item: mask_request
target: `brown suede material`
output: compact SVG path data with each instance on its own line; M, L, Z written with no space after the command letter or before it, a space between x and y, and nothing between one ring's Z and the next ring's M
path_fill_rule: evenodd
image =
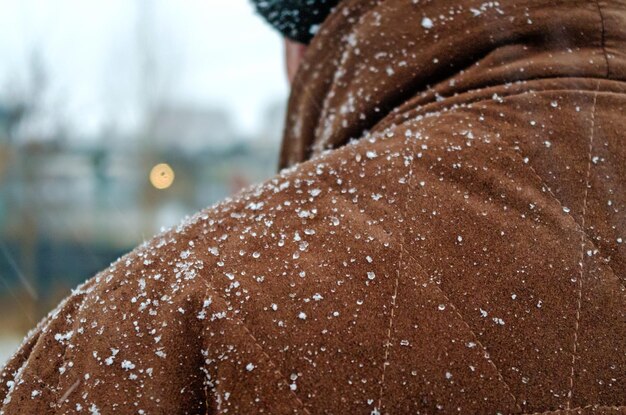
M293 166L267 182L200 213L133 251L78 289L35 329L3 371L0 394L2 414L135 413L476 414L626 414L626 1L474 1L344 0L320 29L295 80L281 162Z

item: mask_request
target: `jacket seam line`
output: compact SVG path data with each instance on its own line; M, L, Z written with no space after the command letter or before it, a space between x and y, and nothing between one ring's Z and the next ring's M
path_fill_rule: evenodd
M488 349L471 327L464 315L461 313L459 309L442 287L435 285L436 288L450 304L453 309L461 321L467 328L476 341L476 342L484 351L488 356L489 354ZM505 380L501 370L490 357L485 357L485 358L489 364L493 367L499 380L507 391L513 400L513 404L518 413L522 413L522 409L518 402L517 396L513 394L512 388L506 380ZM424 270L419 263L409 252L405 250L408 257L416 264L421 274L425 274ZM411 179L407 181L409 192L413 191ZM412 170L415 160L411 158L410 165ZM407 200L404 212L408 212L408 198ZM410 143L407 139L405 143Z
M281 380L287 387L291 396L299 403L306 414L311 414L302 401L294 391L289 386L289 382L286 381L287 377L282 373L272 357L268 354L260 343L248 328L247 325L242 318L237 316L231 312L231 318L234 324L239 323L249 337L253 341L255 345L267 359L268 363L274 368L276 374L280 376ZM206 285L206 290L213 293L229 307L233 307L231 303L215 289L212 283L213 279L213 274L212 276Z
M518 412L521 413L522 409L519 405L517 397L514 395L510 386L502 374L502 371L488 355L490 356L489 350L469 324L465 316L460 311L456 304L440 286L434 285L435 289L439 291L446 301L448 301L451 307L460 320L467 328L475 340L477 345L485 352L485 355L483 356L490 366L494 368L499 381L502 383L512 399L513 399L513 403ZM405 248L405 252L410 259L415 263L421 274L425 274L423 269L418 262Z
M626 408L626 406L620 405L619 406L613 405L614 406L608 405L591 404L589 405L576 407L569 410L572 411L579 411L588 409L599 410L607 409L612 410L621 410ZM541 412L526 413L522 415L557 415L562 413L562 410L549 410Z
M414 106L396 114L391 113L386 117L381 120L370 129L371 134L372 133L389 128L420 116L424 116L433 112L442 112L453 111L473 105L479 104L493 100L492 94L488 96L481 96L466 101L444 106L438 109L432 110L426 109L430 106L440 104L440 102L434 101L427 102ZM579 93L590 92L596 92L596 89L586 89L571 87L565 87L563 88L531 89L511 93L501 92L499 94L503 99L522 96L529 94L542 94L548 92L575 92ZM543 80L554 81L567 79L574 80L607 80L615 82L623 82L621 81L616 81L602 77L582 77L560 76L541 78L541 77L525 79L523 82L543 81ZM491 90L502 86L502 84L494 84L477 88L473 88L456 95L443 96L444 99L458 97L466 94L479 93ZM623 92L609 91L602 90L601 93L611 93L624 94Z
M397 269L393 297L392 295L391 312L386 343L384 344L385 350L380 385L379 399L378 406L379 412L382 411L382 404L384 396L385 376L386 368L389 363L389 359L394 318L395 316L395 310L397 307L397 299L400 274L402 272L403 262L403 255L405 251L404 244L405 246L406 238L404 232L402 232L400 246L399 259ZM411 181L413 177L413 165L411 162L409 165L407 184L411 190ZM407 211L409 201L407 197L404 204L404 209L402 215L404 216ZM407 141L405 138L405 150ZM403 223L405 218L403 217Z
M441 292L441 294L450 304L461 321L467 328L480 347L488 354L488 349L482 342L469 324L464 316L460 312L458 308L443 289L437 286L436 289ZM491 358L486 358L487 362L494 368L498 379L503 385L513 400L513 404L520 414L522 411L517 398L512 392L511 388L507 381L503 377L502 372ZM404 242L399 242L401 249L407 256L417 267L420 274L425 274L424 269L420 266L418 261L404 248L404 243L405 238L403 233L402 238L398 238ZM406 181L410 191L412 191L411 182L413 167L415 160L413 159L410 163L409 180ZM383 385L381 385L381 393L378 406L379 412L382 411L382 401L383 397L382 393ZM382 225L383 230L388 234L392 235L394 234L390 232ZM345 195L340 195L340 200L348 200ZM405 203L405 212L408 211L408 199ZM405 145L409 145L410 141L405 139ZM407 218L403 216L403 222L406 222ZM381 381L384 381L384 375Z
M606 75L605 73L606 78L610 79L610 65L605 41L606 39L606 34L605 21L603 11L599 0L594 0L597 7L601 25L601 47L603 54L605 62L606 68Z
M569 380L569 390L567 395L567 399L566 409L570 409L573 395L574 381L579 340L580 317L582 306L583 280L585 272L584 262L585 263L584 251L586 235L585 234L585 227L588 199L588 195L590 186L592 155L596 122L595 118L598 93L596 90L591 110L590 131L590 135L588 147L588 160L586 172L585 185L581 217L580 236L579 276L577 302L576 318L573 335L574 341L572 356L571 370Z

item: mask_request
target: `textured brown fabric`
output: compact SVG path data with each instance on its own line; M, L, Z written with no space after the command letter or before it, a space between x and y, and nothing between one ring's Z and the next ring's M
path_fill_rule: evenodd
M292 94L282 157L283 165L298 164L265 183L205 211L143 245L82 286L38 326L3 371L0 392L3 413L241 413L428 414L433 413L570 414L626 414L626 1L590 1L344 0L325 23L309 49Z

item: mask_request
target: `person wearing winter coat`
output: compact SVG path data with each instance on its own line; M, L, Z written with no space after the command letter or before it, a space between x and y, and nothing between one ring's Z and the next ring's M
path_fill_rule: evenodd
M282 170L277 176L206 210L144 244L79 287L31 332L0 374L1 414L292 414L613 414L626 413L626 6L625 0L437 0L345 0L320 3L327 12L312 13L321 25L299 25L298 9L277 11L280 1L259 1L259 11L291 38L310 45L293 48L305 52L292 86L281 158ZM313 7L314 0L286 4Z

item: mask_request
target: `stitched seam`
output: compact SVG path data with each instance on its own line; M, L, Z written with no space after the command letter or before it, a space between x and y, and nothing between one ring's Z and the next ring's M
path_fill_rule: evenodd
M405 241L405 236L403 232L400 245L399 262L396 273L396 278L395 282L394 293L392 297L391 310L387 339L385 346L385 354L381 377L379 399L378 406L379 410L382 410L382 403L384 395L385 376L386 368L389 363L389 356L393 326L393 322L395 314L396 302L397 299L400 274L403 264L403 254L405 251L404 247ZM410 183L413 176L413 165L411 161L409 164L408 177L407 183L409 187L411 191ZM405 217L408 207L408 198L405 199L404 211L399 213ZM405 149L407 148L406 144L408 140L405 138ZM403 217L403 222L407 218Z
M573 392L573 387L575 371L575 367L578 351L580 318L582 303L584 269L585 223L591 172L592 156L592 152L594 141L596 104L597 104L598 91L596 90L591 111L591 120L588 159L585 184L585 189L583 198L583 202L580 231L581 238L579 243L581 243L579 265L579 277L576 319L574 330L574 342L572 356L571 371L569 381L569 390L567 395L568 399L566 405L566 409L570 409Z
M535 177L540 183L542 187L547 191L554 201L558 203L559 207L563 210L565 206L548 185L539 173L529 164L524 163L525 167L529 168ZM587 233L575 219L572 213L567 213L566 215L573 223L576 230L583 233L587 243L589 243L594 249L601 250L594 242L592 236ZM626 289L624 282L617 272L616 273L609 261L602 264L606 265L622 288ZM521 163L515 152L511 152L510 158Z
M400 249L399 265L396 274L394 293L392 296L391 307L391 313L390 317L388 330L386 343L384 345L385 351L384 355L384 359L380 383L380 389L378 407L379 410L382 410L382 401L384 393L385 377L386 368L389 364L389 358L392 332L393 328L393 322L395 313L398 290L400 272L402 265L402 254L404 250L402 243Z
M522 412L522 409L517 402L517 397L513 393L510 386L504 378L501 371L492 359L488 357L489 353L486 346L481 341L459 310L459 309L441 287L435 285L435 287L452 307L452 308L461 321L467 328L474 338L477 344L482 348L485 353L483 356L495 370L499 380L503 383L505 388L513 400L513 403L518 412ZM409 189L409 194L413 194L414 188L411 180L413 177L413 163L416 161L411 157L409 172L410 176L407 182ZM425 276L424 269L420 266L418 261L404 248L404 243L400 247L419 269L421 274ZM409 208L409 198L407 198L405 203L404 210L405 216ZM408 147L409 141L405 139L405 146Z
M567 410L567 414L571 414L571 411L579 411L588 409L601 410L607 409L610 410L619 410L626 409L626 406L616 406L596 405L593 404L582 407L578 407ZM555 415L560 414L564 414L563 410L557 410L553 411L538 412L522 414L525 415L548 415L553 414Z
M525 164L539 181L543 188L545 188L552 197L559 205L562 209L564 206L560 200L554 193L544 180L530 164ZM586 242L596 249L598 249L593 241L592 237L586 232L583 226L577 222L572 213L568 213L567 216L571 219L574 224L576 229L581 233L581 238L586 239ZM624 283L619 275L615 272L610 263L606 262L605 265L606 265L622 288L625 288ZM600 86L601 80L598 80L594 96L593 110L594 124L595 122L595 107L600 91ZM511 159L517 159L516 154L511 155ZM589 162L591 162L591 156L589 156ZM588 192L587 185L586 187L586 193Z
M531 165L525 164L540 182L540 183L548 192L559 205L562 209L564 207L563 203L559 199L545 181ZM622 279L614 270L611 264L607 262L606 264L622 287L626 288ZM597 99L600 92L600 84L602 80L598 79L596 83L596 88L593 90L594 94L594 100ZM513 97L533 93L533 91L526 91L518 93L504 96L504 98ZM593 247L597 248L591 236L583 229L582 230L586 237ZM580 230L581 228L580 224L577 222L572 214L568 212L567 216L571 218L577 229ZM444 111L454 112L460 109L457 107L447 107L441 110ZM566 89L562 90L543 90L538 93L543 93L557 91L578 91L573 89L572 90ZM486 98L471 102L469 104L474 104L491 100L491 98ZM512 160L517 158L514 152L511 156ZM399 124L403 124L409 120L404 120ZM421 115L429 115L430 111ZM590 90L583 90L586 92ZM372 133L377 133L373 131Z
M522 411L518 403L515 395L513 395L511 387L504 378L501 371L488 355L488 350L480 340L467 321L452 301L441 287L436 287L450 304L462 322L466 326L478 345L484 350L486 360L495 368L498 378L510 395L518 412ZM404 247L404 234L402 238L403 242L400 243L401 253L400 261L402 261L402 253L404 252L413 262L418 268L421 275L426 275L419 263ZM382 410L382 403L384 387L384 372L385 366L383 366L383 373L381 381L381 386L379 399L378 410ZM412 181L414 159L412 158L410 162L409 177L407 184L409 188L409 195L413 190L411 185ZM407 199L405 203L404 213L408 211L408 206L409 200ZM380 225L386 234L393 235L384 226ZM345 195L339 195L341 200L348 200ZM405 144L409 144L409 140L405 140ZM397 291L397 284L398 280L396 280L396 293ZM405 215L402 222L406 221ZM365 213L366 217L371 215ZM364 208L362 212L367 212ZM390 328L391 330L391 321ZM395 302L395 294L394 295Z
M541 185L545 188L555 201L562 207L564 206L559 199L532 166L525 164L539 181ZM585 231L583 227L577 222L571 213L568 215L581 235L582 238L586 238L593 245L591 238ZM595 112L595 104L599 95L600 89L601 80L598 79L594 95L594 114ZM607 264L608 267L614 275L619 283L623 286L623 284L620 279L615 273L610 264ZM515 154L511 156L513 159L517 159ZM466 321L464 320L465 324L469 327ZM506 383L503 378L502 379L506 385ZM462 318L462 315L458 315ZM442 293L445 295L445 292ZM455 305L451 303L454 306ZM471 332L471 326L470 329Z
M407 121L409 119L424 116L430 113L449 112L455 111L461 108L494 100L488 91L496 90L502 98L518 97L523 95L532 94L540 94L559 91L559 92L568 91L576 92L585 91L595 91L595 89L570 88L566 87L553 89L528 89L520 91L508 93L508 91L503 92L499 90L503 86L500 84L495 84L477 88L470 89L456 95L446 96L442 98L453 98L467 94L482 93L486 93L486 96L480 96L450 105L437 108L442 102L433 101L427 102L402 111L397 114L391 113L376 124L370 130L371 133L385 129ZM591 77L554 76L545 78L540 77L523 80L526 83L537 81L578 80L583 81L605 78ZM622 95L624 93L612 91L605 91ZM427 109L432 106L436 106L434 110Z
M524 163L524 166L530 169L533 174L539 181L543 188L545 188L552 197L559 205L562 209L564 205L547 184L541 175L529 164ZM606 262L605 264L611 271L622 288L626 289L624 282L620 276L615 271L610 263ZM587 242L591 244L594 248L599 249L595 244L592 237L583 229ZM581 227L574 217L572 213L567 213L567 217L571 218L577 230L581 231ZM595 99L599 96L601 79L598 79L596 87L593 91ZM526 94L533 91L527 91L522 93L505 96L505 98ZM518 158L516 153L511 152L511 158L520 162L522 162ZM443 109L452 112L459 110L457 106L456 108L449 108ZM557 91L561 90L545 90L540 93ZM479 100L478 102L486 101L490 99ZM602 95L607 92L602 91ZM588 90L584 90L583 92L588 92Z
M513 400L514 405L518 412L522 412L521 406L519 405L517 397L513 394L512 389L502 374L502 372L491 358L487 348L480 340L465 318L461 313L459 309L443 289L442 287L435 285L436 289L440 291L443 296L453 309L462 322L468 329L476 341L477 345L479 345L485 353L484 357L492 366L495 370L498 378L503 384L508 393ZM415 258L413 258L411 254L407 252L407 254L413 261L419 269L422 274L426 275L423 269ZM410 192L413 192L411 180L408 183ZM411 165L416 161L412 158Z
M235 318L240 324L244 329L249 336L255 343L263 355L267 358L270 365L274 367L276 374L282 378L291 394L301 406L305 413L310 414L310 413L302 401L289 385L290 384L286 381L287 377L283 375L279 368L274 362L274 361L268 354L261 345L254 335L250 332L248 328L240 318Z
M437 285L433 285L441 294L453 309L455 313L473 336L477 344L484 352L484 357L487 361L495 370L500 381L502 382L510 396L513 400L516 408L520 413L522 410L517 401L517 397L513 394L510 386L503 377L502 372L491 358L487 347L482 343L477 335L471 327L464 316L460 313L459 309L442 288ZM408 251L405 251L407 255L415 264L423 275L426 275L419 263Z
M276 374L280 376L292 396L301 406L305 413L310 414L310 413L296 393L289 387L289 383L286 376L281 372L278 366L265 350L260 343L248 328L242 318L236 316L230 312L232 321L239 324L253 341L256 346L266 358L268 362L274 369ZM206 285L207 291L210 290L218 298L224 302L228 307L232 308L232 304L215 289L212 287L213 275L210 280Z
M596 0L595 3L597 7L601 23L601 47L603 54L606 66L606 73L605 75L608 79L610 76L610 65L606 48L605 41L606 35L605 22L603 13L602 8L598 0Z
M589 147L587 176L585 189L585 193L583 215L583 220L585 214L587 201L588 189L590 180L591 154L593 143L593 136L595 128L595 110L600 87L600 80L598 80L594 95L594 99L592 107L592 117L591 134ZM584 252L584 245L585 239L591 240L590 236L585 233L584 226L584 220L582 226L577 223L572 214L568 214L578 229L581 235L581 268ZM525 164L533 173L540 182L548 191L557 203L563 208L563 205L550 188L532 166ZM574 356L576 352L577 336L580 313L580 309L582 298L582 292L579 290L579 302L578 306L576 327ZM517 407L521 413L521 409L517 403L516 397L512 394L509 386L502 377L501 372L493 362L491 361L514 399ZM450 303L464 323L471 329L469 325L458 311L455 305L450 300ZM570 379L570 391L568 395L571 395L573 378L574 364L574 358L573 356L572 369L572 375ZM609 268L616 277L617 281L622 283L608 263ZM436 287L441 290L442 294L447 297L445 293L441 287ZM581 277L579 283L582 284L582 279ZM486 346L480 345L486 350ZM570 403L568 400L568 410ZM477 339L479 338L472 332ZM513 159L517 158L512 156ZM581 273L582 276L582 268Z

